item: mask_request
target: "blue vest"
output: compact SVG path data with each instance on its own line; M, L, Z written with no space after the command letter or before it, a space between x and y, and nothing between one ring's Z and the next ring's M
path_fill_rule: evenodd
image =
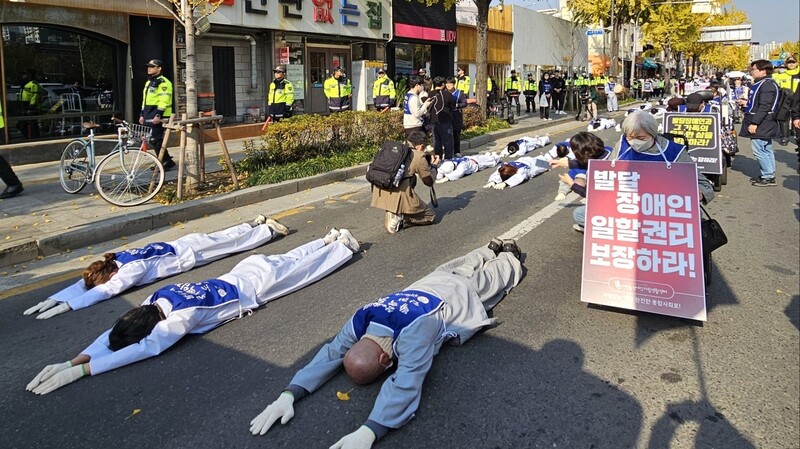
M663 162L666 160L670 162L675 162L679 155L685 148L684 146L671 141L669 143L666 149L663 149L663 158L661 154L650 154L637 152L630 147L627 140L623 137L621 142L620 151L616 160L644 161Z
M190 283L174 284L163 288L155 292L151 297L151 303L158 299L165 299L171 303L173 311L191 308L214 308L239 299L239 293L237 288L233 285L227 282L217 279L196 283Z
M515 161L511 161L513 162L507 162L502 165L509 165L514 167L518 169L523 169L521 168L529 169L530 167L529 165L521 162Z
M541 86L542 86L542 91L546 93L550 93L552 90L552 86L550 82L548 81L544 81Z
M612 93L615 87L616 83L608 82L607 85L608 89L612 91Z
M461 158L457 158L449 159L449 161L453 162L456 166L461 163L469 161L470 159L466 157L459 157Z
M415 290L404 290L382 298L375 302L366 305L357 311L352 318L352 324L356 339L360 339L365 334L370 323L376 323L392 330L394 341L398 338L402 330L414 323L417 319L437 312L444 304L443 300L428 293Z
M115 254L115 259L123 265L127 263L139 260L162 257L168 255L176 255L176 250L169 244L162 242L158 242L148 244L142 248L129 249Z
M751 88L752 91L749 97L745 110L746 113L750 113L755 105L754 101L759 90L763 85L766 80L773 80L770 78L765 78L753 84ZM776 107L780 96L780 87L776 84L776 89L778 93L775 98L773 105L772 104L771 112L775 112ZM771 82L775 83L774 81Z
M738 86L740 87L734 87L733 92L733 97L734 99L738 99L743 96L744 92L744 87L742 86Z
M413 93L411 92L407 92L405 96L404 107L404 114L411 115L411 111L409 105L410 99L413 95Z

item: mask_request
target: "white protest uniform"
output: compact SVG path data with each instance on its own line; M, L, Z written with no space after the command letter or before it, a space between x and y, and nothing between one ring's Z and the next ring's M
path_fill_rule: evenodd
M596 132L601 131L607 129L614 128L617 124L614 119L596 118L591 120L587 126L587 131L592 132Z
M500 157L495 153L488 153L482 154L450 159L443 162L437 172L437 180L446 178L450 181L454 181L463 177L484 169L495 166L500 162ZM452 170L447 172L453 166Z
M497 184L504 182L509 187L514 187L533 177L550 170L549 169L535 165L535 161L538 160L547 162L548 158L542 155L534 157L521 157L519 160L505 163L502 165L511 165L517 168L517 172L505 181L501 178L498 169L489 177L489 182ZM546 164L549 168L549 163Z
M149 284L159 279L187 271L197 266L203 265L231 254L255 248L271 240L275 233L266 225L252 226L248 224L242 224L208 234L202 233L189 234L171 242L160 242L149 244L143 248L131 249L117 253L118 271L105 283L99 285L87 290L82 279L71 286L48 297L60 303L65 301L72 310L81 309L111 298L134 286Z
M326 276L351 259L354 253L338 240L326 246L322 239L317 239L282 255L252 255L239 262L230 272L215 279L199 283L171 285L159 290L144 301L142 305L154 303L159 305L166 318L158 323L150 334L139 342L115 351L108 349L110 329L99 337L80 354L90 356L90 371L95 375L157 355L173 345L185 335L204 333L228 321L240 318L254 309L272 300L300 289ZM206 302L193 306L184 303L198 299ZM179 300L172 299L176 294Z
M532 137L524 136L516 141L519 147L518 151L511 155L507 147L503 149L500 154L501 157L505 157L509 156L518 157L522 156L537 149L545 146L551 142L549 135L537 136Z

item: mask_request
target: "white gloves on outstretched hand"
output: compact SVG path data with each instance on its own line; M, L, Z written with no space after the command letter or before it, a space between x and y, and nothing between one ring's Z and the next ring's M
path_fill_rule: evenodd
M359 429L352 433L345 436L328 449L370 449L376 438L375 434L369 427L362 425Z
M35 388L41 383L47 380L55 374L61 371L73 367L70 361L62 363L49 365L44 368L26 387L26 391L31 391Z
M57 372L32 390L35 394L43 395L69 384L79 379L85 375L85 373L83 365L77 365Z
M45 312L40 314L35 318L38 320L47 319L57 315L65 313L71 310L71 307L65 302L55 307L51 308Z
M23 312L24 315L30 315L37 312L43 312L57 305L59 303L53 299L47 299L47 300L40 302L34 306L28 309Z
M279 418L281 419L281 424L286 424L294 415L293 405L294 397L290 392L284 392L260 414L251 421L250 425L250 430L253 435L264 435Z
M503 189L508 185L504 182L500 182L502 183L498 183L493 186L494 189L501 190Z
M442 178L435 181L438 184L444 183L450 181L449 178L445 177Z
M497 184L495 182L491 181L488 182L488 183L483 186L483 188L488 188L493 187Z

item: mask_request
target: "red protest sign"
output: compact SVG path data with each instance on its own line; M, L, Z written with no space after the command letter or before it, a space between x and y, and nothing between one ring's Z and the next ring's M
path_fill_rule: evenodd
M586 222L585 227L581 301L596 304L706 321L705 287L703 272L699 201L696 165L686 163L673 163L669 169L665 163L657 162L591 160L588 173Z

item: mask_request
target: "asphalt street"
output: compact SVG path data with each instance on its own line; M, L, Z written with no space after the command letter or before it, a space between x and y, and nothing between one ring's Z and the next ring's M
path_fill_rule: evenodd
M572 231L572 210L579 202L555 203L557 172L548 172L510 190L482 189L490 172L480 172L460 180L436 186L439 199L437 224L389 235L383 228L383 212L369 207L369 186L362 179L334 185L119 241L103 243L31 265L31 277L0 296L0 365L2 444L3 448L220 448L225 447L326 448L364 423L372 407L381 382L358 388L343 373L295 405L295 418L259 437L248 434L249 422L275 399L291 378L363 303L405 287L447 261L515 229L524 254L525 278L493 311L501 325L480 334L461 347L443 347L427 377L415 420L376 443L375 448L643 448L799 448L800 430L800 204L794 149L777 145L778 187L752 188L747 179L758 174L747 140L740 139L741 154L735 159L728 183L707 209L722 224L731 242L714 253L713 281L707 292L709 315L707 323L585 305L580 302L582 235ZM176 282L194 282L222 275L250 253L235 255L87 308L42 321L21 312L74 281L79 269L110 248L172 238L183 233L221 228L266 212L277 217L293 231L255 251L280 254L326 233L330 227L349 228L362 243L362 251L346 265L323 280L204 335L188 337L158 357L71 384L43 397L25 391L25 386L45 365L73 358L126 311L159 287ZM551 138L555 143L577 132L578 123L555 127ZM599 134L609 145L620 135L610 129ZM350 401L337 400L336 391L349 392Z

